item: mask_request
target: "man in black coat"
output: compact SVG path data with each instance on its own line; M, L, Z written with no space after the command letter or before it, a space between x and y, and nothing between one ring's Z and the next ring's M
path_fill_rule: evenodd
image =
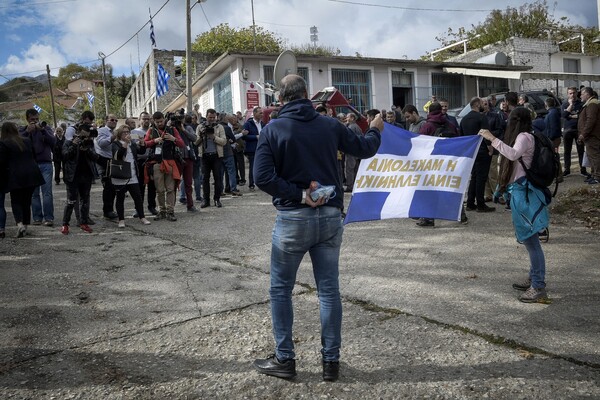
M466 206L467 210L482 212L488 212L495 211L495 207L490 207L485 204L485 186L489 173L492 156L491 148L491 144L488 140L483 140L478 151L471 173L471 177L469 186ZM461 120L460 125L461 131L463 136L472 135L477 135L481 129L489 129L489 125L488 120L484 114L480 98L476 97L470 101L471 111Z

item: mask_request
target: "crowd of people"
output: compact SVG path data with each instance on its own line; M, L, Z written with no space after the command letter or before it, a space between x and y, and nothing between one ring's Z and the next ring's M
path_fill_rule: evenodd
M246 184L246 160L252 166L257 141L263 124L260 106L256 107L252 117L245 122L241 114L218 113L213 109L206 110L206 119L196 109L187 115L182 110L166 115L156 111L152 116L143 111L137 120L128 117L119 127L117 117L110 113L101 127L95 126L95 115L89 110L83 112L79 121L71 126L62 124L53 131L48 125L40 123L39 111L30 108L25 114L27 125L20 127L10 121L3 124L0 139L0 239L6 236L6 210L4 206L6 193L10 193L11 205L17 227L17 237L25 236L29 225L55 226L53 184L65 184L67 199L63 210L60 232L67 236L71 231L71 221L74 213L77 227L90 234L96 222L90 216L90 196L93 183L100 182L102 186L102 214L105 219L116 221L119 228L125 228L125 201L128 193L136 208L133 217L145 225L152 224L147 214L153 215L155 221L161 220L176 221L175 208L178 190L180 201L190 213L199 212L194 203L199 201L199 209L211 206L222 207L221 195L243 196L238 187ZM249 169L249 190L254 190L253 170Z

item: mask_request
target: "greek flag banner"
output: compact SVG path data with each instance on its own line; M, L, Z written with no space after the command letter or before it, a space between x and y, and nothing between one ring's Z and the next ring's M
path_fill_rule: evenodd
M44 110L41 107L34 103L33 106L34 109L39 113L40 113Z
M86 94L88 101L90 109L91 108L93 107L93 104L95 97L92 93L88 92Z
M413 218L420 217L460 221L463 198L469 182L471 170L482 139L479 135L450 138L446 138L415 134L398 127L385 123L381 145L376 155L369 159L361 160L355 182L352 196L344 223L395 218Z
M159 97L165 94L168 90L168 80L170 76L160 63L158 64L157 83L157 87L156 91L157 97Z
M151 43L153 47L156 47L156 41L155 37L154 28L152 20L152 18L150 18L150 35Z

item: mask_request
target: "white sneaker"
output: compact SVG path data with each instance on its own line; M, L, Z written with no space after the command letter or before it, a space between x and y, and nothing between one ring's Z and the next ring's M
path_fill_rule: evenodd
M118 223L118 227L121 228L125 228L125 222L124 220L120 220Z
M150 225L151 223L148 219L144 218L141 218L140 221L143 225Z

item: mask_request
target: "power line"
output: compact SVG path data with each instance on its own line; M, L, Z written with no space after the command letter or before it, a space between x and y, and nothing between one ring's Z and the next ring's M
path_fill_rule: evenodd
M279 26L292 27L299 27L303 28L310 27L310 25L300 25L286 24L282 24L270 22L262 21L255 21L258 23L269 25Z
M396 6L367 3L356 2L344 0L328 0L326 1L341 3L364 6L384 8L394 9L398 9L412 11L424 11L447 12L491 12L495 10L491 9L456 9L424 8Z

